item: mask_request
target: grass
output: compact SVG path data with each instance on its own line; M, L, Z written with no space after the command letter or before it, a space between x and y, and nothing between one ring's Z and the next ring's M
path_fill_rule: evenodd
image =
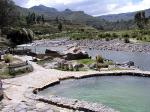
M109 70L109 71L113 71L122 70L129 70L126 68L112 68L110 69Z
M81 59L79 60L74 60L81 64L88 65L95 63L97 62L93 59ZM113 62L111 61L103 61L105 62L101 64L109 65L113 65Z
M29 72L33 71L33 67L30 65L23 68L24 67L16 68L11 70L9 69L9 65L7 65L11 63L7 63L6 65L5 60L1 60L0 63L0 78L4 79L9 78L13 78L13 77L21 75L25 73L29 73ZM23 63L21 62L23 61L17 58L14 58L12 55L11 58L12 63L11 64ZM5 59L6 58L7 61L7 57L9 59L8 57L10 57L6 55Z
M6 70L1 71L3 70L0 70L0 78L3 79L10 78L14 77L10 75L8 69L4 69Z
M43 64L48 63L52 61L52 57L48 57L48 58L40 60L37 61L37 64L41 65L45 65Z
M1 70L0 71L0 78L2 79L6 79L15 77L23 74L32 72L33 70L33 68L31 67L27 67L29 68L25 68L13 71L9 71L9 69L8 68Z
M91 64L95 62L95 60L91 59L79 59L81 60L76 60L78 63L87 65Z

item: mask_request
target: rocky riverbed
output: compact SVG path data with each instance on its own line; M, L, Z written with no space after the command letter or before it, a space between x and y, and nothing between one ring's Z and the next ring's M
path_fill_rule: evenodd
M38 46L64 46L73 45L82 46L84 48L96 49L103 50L121 51L136 52L150 53L150 44L148 43L137 43L135 42L125 43L124 40L115 39L113 40L108 41L104 40L93 40L95 39L87 40L88 39L82 40L70 40L66 38L63 38L61 39L45 40L35 41L35 44Z

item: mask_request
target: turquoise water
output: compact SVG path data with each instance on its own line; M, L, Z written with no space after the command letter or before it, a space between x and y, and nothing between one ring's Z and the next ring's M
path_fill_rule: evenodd
M39 93L39 94L43 95L48 96L51 94L53 94L65 97L73 98L77 99L82 100L93 102L102 103L106 105L122 112L150 112L150 78L133 77L129 76L108 76L106 77L95 77L77 80L68 80L61 82L61 84L53 87L49 87L49 88Z

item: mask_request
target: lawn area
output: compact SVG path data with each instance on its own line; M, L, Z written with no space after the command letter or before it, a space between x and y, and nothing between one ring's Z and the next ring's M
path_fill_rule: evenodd
M95 62L95 60L91 59L83 59L79 60L76 60L78 63L87 65L91 64Z

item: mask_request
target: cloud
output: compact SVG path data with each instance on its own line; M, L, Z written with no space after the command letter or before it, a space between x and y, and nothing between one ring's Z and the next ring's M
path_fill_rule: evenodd
M96 16L99 15L116 14L120 13L131 12L145 9L150 8L150 4L149 0L14 0L16 3L17 4L21 6L26 7L28 8L36 5L40 5L41 4L49 7L53 7L58 9L59 10L63 10L67 8L71 9L72 10L79 10L84 11L89 14L92 15Z
M137 3L130 2L126 3L127 4L121 7L115 8L117 7L111 7L111 4L107 6L109 7L110 7L110 8L108 12L108 13L105 14L115 14L128 12L132 12L146 9L150 8L150 4L149 0L143 0ZM116 6L119 4L114 4Z

